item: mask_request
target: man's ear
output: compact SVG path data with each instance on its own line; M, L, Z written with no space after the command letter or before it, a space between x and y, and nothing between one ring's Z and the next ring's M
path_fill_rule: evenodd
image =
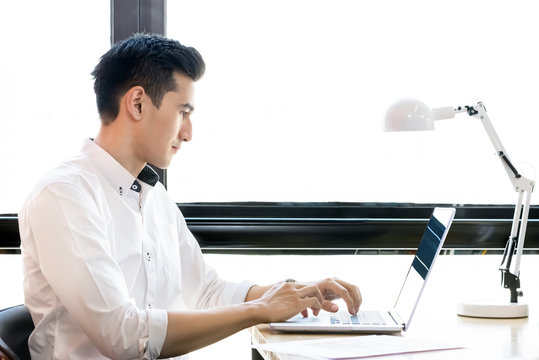
M124 99L126 107L127 112L131 115L132 118L136 120L141 120L144 109L143 108L143 100L146 95L144 89L140 86L134 86L125 94Z

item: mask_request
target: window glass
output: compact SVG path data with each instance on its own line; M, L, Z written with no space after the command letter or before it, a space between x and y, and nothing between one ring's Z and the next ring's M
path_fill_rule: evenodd
M99 124L92 79L90 74L99 58L110 46L110 4L109 0L89 1L53 0L49 1L31 0L27 1L8 1L2 3L0 13L0 28L3 35L0 62L0 149L1 153L0 164L2 175L0 179L0 213L17 213L31 188L44 173L59 162L75 154L80 150L84 137L95 137Z
M432 107L485 104L492 122L517 169L532 179L539 160L539 147L534 145L539 126L533 107L537 100L536 85L539 81L539 47L531 45L537 43L539 3L532 1L427 1L282 0L260 1L239 0L221 1L168 1L167 35L200 50L207 62L207 72L197 85L196 112L193 116L194 139L184 146L168 172L169 190L178 202L219 201L327 201L513 204L517 197L480 121L465 115L436 124L438 131L411 133L387 133L382 131L385 112L393 103L404 98L418 99Z

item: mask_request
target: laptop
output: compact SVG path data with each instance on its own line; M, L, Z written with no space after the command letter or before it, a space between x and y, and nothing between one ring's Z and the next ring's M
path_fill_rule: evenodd
M409 328L411 321L436 259L441 250L446 237L453 220L455 212L454 208L437 208L433 211L418 247L417 252L413 259L397 298L393 309L383 311L371 310L360 310L357 315L351 316L347 310L341 310L337 313L331 313L323 311L317 316L310 316L305 318L300 314L284 322L273 322L269 324L271 330L277 332L311 332L364 333L393 333L405 331Z

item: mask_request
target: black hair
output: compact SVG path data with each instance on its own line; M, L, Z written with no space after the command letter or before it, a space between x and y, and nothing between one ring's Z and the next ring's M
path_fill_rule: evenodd
M205 64L200 54L196 49L182 45L178 41L166 38L160 35L144 34L137 34L116 44L102 56L99 62L91 74L95 78L94 87L98 110L104 124L111 123L119 114L119 98L134 86L142 86L152 101L153 105L159 108L164 95L169 91L175 91L177 87L173 72L179 72L195 81L201 78L205 70Z

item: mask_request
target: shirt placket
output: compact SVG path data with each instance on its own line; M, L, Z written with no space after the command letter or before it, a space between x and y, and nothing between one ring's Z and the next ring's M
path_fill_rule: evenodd
M156 287L157 282L156 275L157 270L156 268L155 253L152 238L150 234L152 233L153 229L147 227L149 222L144 221L143 196L142 190L139 195L139 200L143 231L142 235L143 237L142 241L143 247L143 260L148 284L145 299L146 297L146 308L150 309L154 308L155 304L157 290Z

